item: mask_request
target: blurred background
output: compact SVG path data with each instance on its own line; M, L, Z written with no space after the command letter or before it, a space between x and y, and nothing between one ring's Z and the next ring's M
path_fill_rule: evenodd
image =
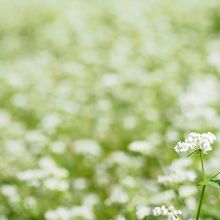
M183 219L193 218L196 209L197 189L192 182L197 178L199 167L197 161L188 159L184 162L173 150L174 145L191 131L202 132L212 131L219 139L220 125L220 12L220 2L216 0L203 1L197 0L136 0L65 0L61 1L55 0L0 0L0 156L0 220L34 220L38 219L55 220L119 220L156 219L151 216L152 207L163 204L174 205L183 211ZM220 219L218 191L213 190L207 197L208 204L203 207L204 219ZM213 152L206 156L206 170L211 174L220 168L220 150L217 143ZM178 173L182 175L173 181Z

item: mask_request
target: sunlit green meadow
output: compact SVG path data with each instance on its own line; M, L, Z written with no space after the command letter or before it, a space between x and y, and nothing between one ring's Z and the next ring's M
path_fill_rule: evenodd
M194 182L201 176L198 157L185 159L174 151L174 146L190 132L212 132L218 137L213 147L213 151L205 156L207 173L211 175L220 170L220 5L219 0L107 0L42 0L0 0L0 220L108 220L165 219L151 215L155 206L172 205L183 212L181 219L194 220L198 201L198 188ZM220 220L220 198L218 189L211 189L205 196L201 220ZM182 182L163 181L164 176L183 174Z

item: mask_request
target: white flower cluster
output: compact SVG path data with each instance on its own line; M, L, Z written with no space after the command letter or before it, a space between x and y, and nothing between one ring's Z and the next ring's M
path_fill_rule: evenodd
M164 175L159 175L158 178L158 182L164 185L172 185L179 184L183 182L191 182L195 180L196 178L196 174L194 171L190 170L188 170L188 168L191 164L191 162L190 158L186 159L182 159L174 160L171 165L166 168L168 172Z
M161 176L163 175L158 176L158 182L164 185L179 184L186 181L192 182L193 181L196 179L196 174L192 171L185 171L185 170L181 172L177 172L167 175L165 175Z
M143 219L151 214L151 208L146 206L138 206L136 211L136 215L138 219Z
M35 187L37 188L43 185L46 189L50 190L59 191L65 191L67 190L69 186L68 179L69 174L67 170L63 168L57 166L57 165L54 160L50 157L45 156L39 160L39 164L40 168L34 169L29 169L19 173L18 174L17 176L19 180L26 182L29 186Z
M5 196L9 203L14 205L18 203L20 201L20 197L18 193L18 190L16 186L10 185L6 184L8 185L3 185L0 189L0 193L4 196Z
M86 206L76 206L69 209L64 207L60 207L55 210L48 210L45 214L45 219L48 220L63 220L78 219L80 218L89 220L93 220L94 218L93 212L91 208L92 207Z
M207 153L207 152L212 150L211 144L213 144L216 139L215 135L210 132L206 133L198 134L200 133L191 132L185 140L184 142L178 142L176 146L174 148L176 152L190 152L197 149L202 151L203 153Z
M123 204L127 203L129 199L128 194L120 187L114 187L111 191L111 193L109 197L108 199L107 197L106 204L108 205L115 204L113 203Z
M148 142L144 141L135 141L131 143L130 143L128 147L130 151L141 153L145 155L149 155L152 151L152 144L151 146Z
M88 138L88 140L84 139L85 140L77 140L73 143L74 147L74 152L77 154L86 155L97 156L101 155L102 151L101 147L97 142L93 140L89 140Z
M168 218L168 220L176 220L180 219L179 216L180 215L182 215L182 211L181 210L177 210L172 206L167 207L163 205L164 206L154 208L153 211L153 215L156 216L167 216Z

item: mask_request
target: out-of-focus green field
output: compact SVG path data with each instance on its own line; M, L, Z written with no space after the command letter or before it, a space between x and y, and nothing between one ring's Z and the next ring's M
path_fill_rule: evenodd
M0 220L130 220L141 219L139 209L144 206L149 213L145 219L155 219L150 213L151 208L164 204L174 205L183 211L183 219L193 219L197 205L197 189L188 181L176 184L165 184L158 182L158 176L174 172L169 165L179 157L173 150L174 145L191 131L204 132L210 131L219 136L220 130L220 2L216 0L107 0L42 0L0 0ZM205 198L207 202L203 209L204 219L220 219L218 190L212 190ZM206 170L211 174L220 168L220 149L217 142L213 152L206 156ZM187 159L186 171L199 170L198 161ZM174 167L178 170L178 159Z

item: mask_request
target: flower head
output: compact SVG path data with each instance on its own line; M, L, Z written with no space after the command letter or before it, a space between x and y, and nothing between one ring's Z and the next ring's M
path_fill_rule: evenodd
M198 134L200 133L191 132L188 136L185 140L186 141L181 142L181 141L177 143L177 144L174 148L176 152L190 152L194 150L200 150L204 153L208 153L207 152L212 150L211 144L213 144L216 139L215 135L210 132L206 133Z
M145 217L150 215L151 213L151 208L146 206L138 206L136 211L136 215L138 219L144 219Z
M156 216L167 216L168 218L168 220L177 220L179 219L179 215L182 215L182 211L181 210L177 210L172 206L167 207L163 205L164 206L159 207L155 207L153 210L153 215Z

